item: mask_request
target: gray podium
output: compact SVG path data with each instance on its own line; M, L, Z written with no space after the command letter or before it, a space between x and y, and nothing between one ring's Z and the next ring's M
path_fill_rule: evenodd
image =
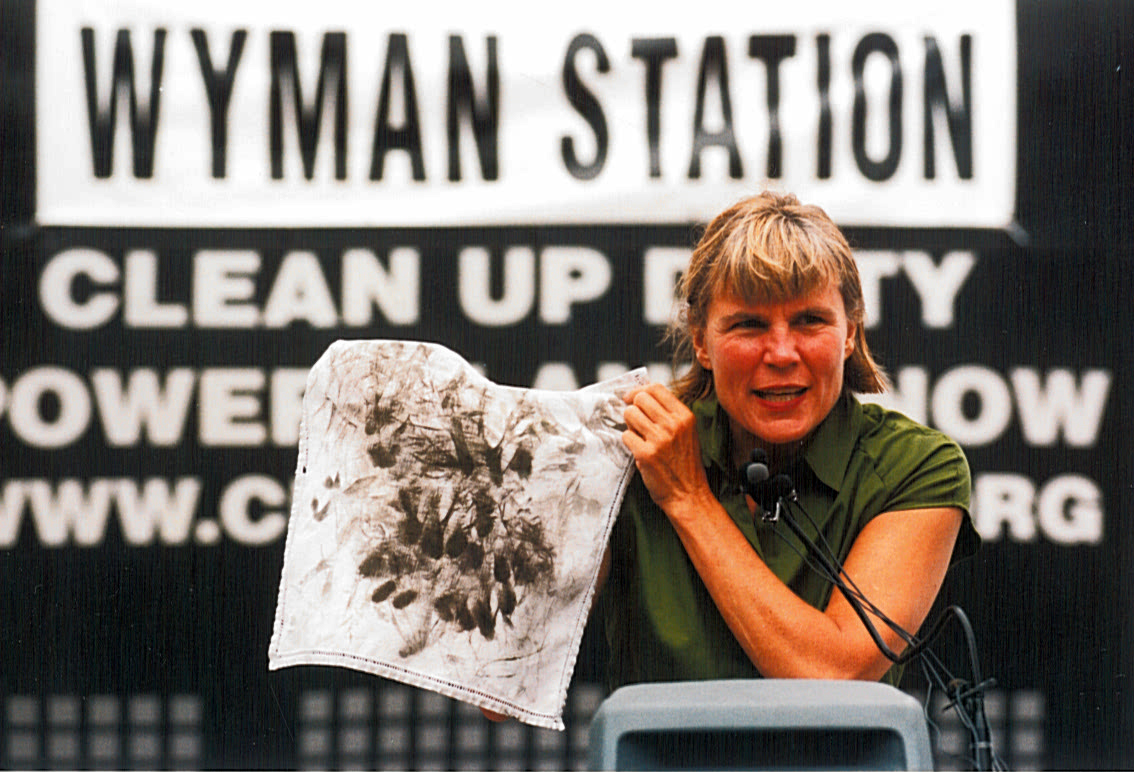
M933 769L933 761L928 731L922 707L914 698L886 683L852 681L755 679L642 684L624 687L614 692L598 709L590 728L590 762L593 769L715 770L826 769Z

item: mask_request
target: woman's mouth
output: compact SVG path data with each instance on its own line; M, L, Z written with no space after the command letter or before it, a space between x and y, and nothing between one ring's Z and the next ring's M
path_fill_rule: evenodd
M788 402L799 397L806 392L806 387L777 387L766 389L758 389L754 390L755 395L763 400L771 402Z

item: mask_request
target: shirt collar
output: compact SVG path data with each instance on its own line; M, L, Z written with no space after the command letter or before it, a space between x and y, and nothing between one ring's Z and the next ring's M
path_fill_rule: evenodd
M828 415L812 435L803 454L804 459L821 482L835 491L839 491L859 435L863 419L861 403L849 392L845 390Z
M849 392L845 391L809 440L803 454L803 459L822 483L835 491L840 490L863 420L861 403ZM702 462L706 469L715 466L726 472L731 463L729 422L715 395L712 394L693 403L692 410L698 423L700 437Z

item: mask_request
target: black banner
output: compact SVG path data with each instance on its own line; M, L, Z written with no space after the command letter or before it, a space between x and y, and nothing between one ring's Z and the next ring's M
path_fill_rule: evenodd
M361 227L265 227L43 226L36 212L36 62L55 53L36 49L33 2L3 5L3 278L0 284L0 583L4 584L0 694L0 766L15 767L579 766L585 763L585 724L601 696L602 643L587 630L563 736L486 724L460 706L346 671L309 667L268 673L266 666L295 463L299 408L307 369L336 338L392 338L438 342L456 351L498 383L572 389L644 364L664 380L668 356L659 345L674 285L697 234L692 222ZM1018 9L1016 225L1002 232L951 227L849 226L868 297L871 346L896 382L890 403L961 441L974 474L973 516L986 545L975 559L953 568L939 604L962 605L974 623L984 675L997 679L990 706L996 750L1012 767L1124 767L1133 760L1134 703L1129 685L1134 635L1126 588L1132 585L1130 395L1134 394L1129 220L1133 166L1130 80L1132 5L1070 8L1043 3ZM944 636L939 655L958 672L968 668L961 636ZM956 735L947 726L937 745L939 765L957 765ZM666 60L666 49L646 46L632 55L646 62ZM912 667L906 687L922 696L926 687ZM778 61L775 47L758 51L761 61Z

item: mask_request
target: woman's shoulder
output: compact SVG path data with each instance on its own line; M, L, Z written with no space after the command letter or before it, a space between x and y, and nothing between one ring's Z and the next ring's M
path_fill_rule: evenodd
M967 460L959 444L942 432L917 421L902 413L875 403L866 402L861 405L862 429L856 444L856 450L871 460L878 474L886 478L902 477L922 471L947 472L951 475L968 477Z
M885 511L903 510L927 507L956 507L966 513L952 557L953 562L973 554L980 546L980 538L974 527L970 513L972 481L969 465L960 445L942 432L925 425L900 412L872 403L862 404L863 430L856 448L860 460L888 496L881 508Z

